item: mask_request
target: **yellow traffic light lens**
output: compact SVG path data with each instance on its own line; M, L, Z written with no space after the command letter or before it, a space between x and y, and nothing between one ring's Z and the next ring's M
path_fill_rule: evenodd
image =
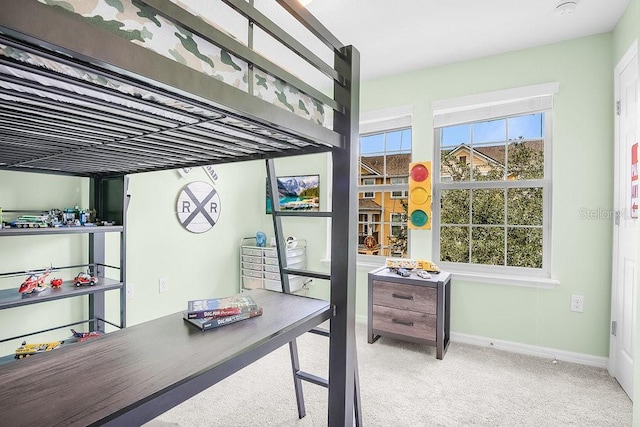
M410 193L411 202L415 203L416 205L420 205L426 203L429 197L429 194L425 188L419 187L418 188L414 188Z

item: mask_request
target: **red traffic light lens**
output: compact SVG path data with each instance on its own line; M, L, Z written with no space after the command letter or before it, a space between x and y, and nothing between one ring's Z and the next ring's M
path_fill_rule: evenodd
M411 169L410 176L411 174L411 179L416 182L421 182L428 178L429 174L428 170L425 166L421 164L417 164Z

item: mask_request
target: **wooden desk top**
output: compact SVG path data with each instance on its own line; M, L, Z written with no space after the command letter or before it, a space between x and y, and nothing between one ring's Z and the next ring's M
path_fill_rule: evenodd
M80 344L58 349L49 354L35 356L0 366L0 417L2 425L140 425L223 379L330 318L332 314L331 305L325 301L259 289L248 292L264 310L264 315L203 332L184 321L180 312L130 327Z

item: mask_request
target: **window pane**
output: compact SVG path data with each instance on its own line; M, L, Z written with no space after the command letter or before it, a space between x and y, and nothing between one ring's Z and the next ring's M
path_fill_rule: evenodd
M360 155L364 156L372 154L379 154L384 152L384 134L375 134L373 135L364 136L360 138Z
M508 179L544 179L544 144L543 140L517 140L509 142L508 149Z
M510 225L542 225L543 217L543 193L542 188L514 188L508 189L507 208L507 223Z
M441 129L441 150L452 149L463 144L469 144L471 141L470 124L463 124L461 125L452 126L446 127Z
M441 192L441 224L469 224L470 190L445 190Z
M456 262L469 263L469 227L442 226L440 230L440 257L442 261Z
M476 264L499 265L504 265L504 229L501 227L472 227L471 262Z
M507 229L507 265L514 266L536 268L542 268L543 236L541 228L513 228L511 227Z
M394 153L411 153L411 135L410 131L406 130L397 130L399 131L388 132L386 135L386 150L387 154Z
M468 182L470 179L470 164L466 153L469 153L468 148L464 147L453 151L441 151L441 157L440 180L443 181L464 181Z
M386 156L386 170L383 172L388 176L394 176L403 175L407 177L407 184L408 182L409 165L411 161L411 154L394 154Z
M480 225L485 224L504 224L504 211L505 207L504 200L504 189L478 189L472 191L472 223Z
M500 119L496 120L474 123L472 127L473 135L473 143L476 144L476 143L506 141L506 119Z
M509 130L508 135L509 140L520 139L542 139L544 130L543 113L537 113L528 115L509 118L508 121L508 126Z
M480 181L500 181L504 180L505 176L506 152L505 143L497 144L482 144L474 145L472 152L473 154L472 160L473 164L473 180Z

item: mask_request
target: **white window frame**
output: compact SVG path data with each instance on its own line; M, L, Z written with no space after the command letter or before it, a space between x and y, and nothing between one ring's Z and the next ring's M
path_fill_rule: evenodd
M541 112L545 113L544 179L534 181L536 186L543 184L543 264L541 269L501 266L494 266L462 263L438 262L441 268L454 273L454 277L492 283L551 288L559 283L551 277L551 212L552 168L551 149L552 143L553 95L559 91L559 84L555 82L468 96L433 102L432 107L434 118L434 171L440 171L440 151L439 128L466 123ZM440 181L440 173L434 173L433 189L434 193L434 200L440 200L442 189L451 189L504 188L504 183L498 182L475 181L460 183L454 183L450 181ZM437 263L440 258L440 203L433 203L433 258ZM532 187L532 181L518 181L515 186L524 187Z
M361 113L360 117L359 130L360 136L370 134L396 130L406 128L412 128L414 106L402 106L394 108L369 112ZM369 270L373 267L377 267L384 263L386 256L367 255L357 254L357 264L359 269ZM389 191L398 190L397 186L387 185L383 185L376 189L383 191ZM411 234L409 230L407 246L409 252L411 247ZM329 253L330 243L328 243L327 252L327 258L329 258ZM361 185L355 193L363 191ZM330 227L328 227L327 235L330 236ZM359 149L359 142L357 146Z

